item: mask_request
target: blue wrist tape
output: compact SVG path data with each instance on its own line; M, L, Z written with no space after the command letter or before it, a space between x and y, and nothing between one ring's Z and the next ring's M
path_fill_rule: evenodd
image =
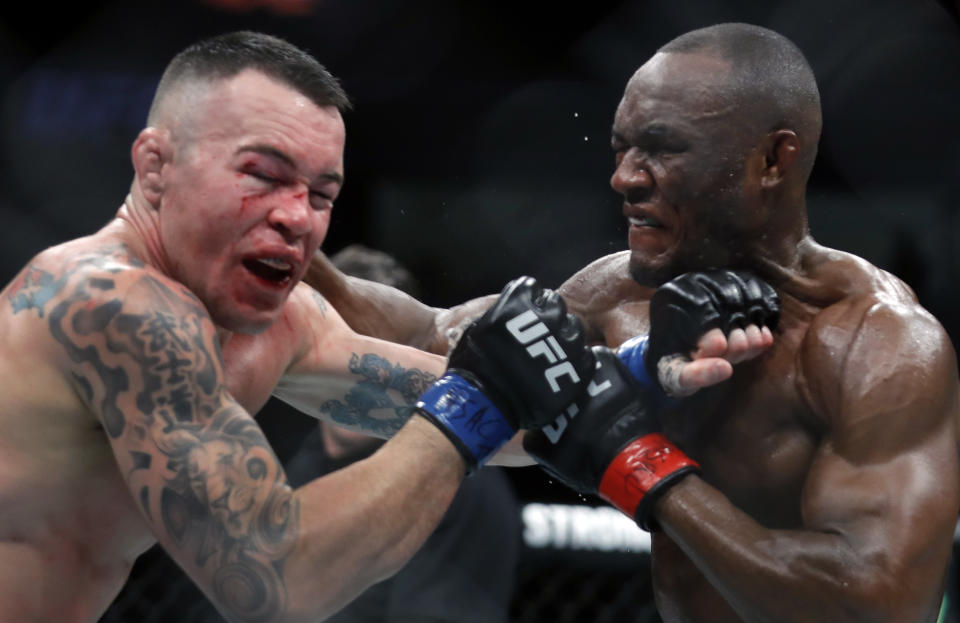
M641 335L632 338L624 342L616 351L616 355L627 368L633 377L644 389L662 391L658 381L650 376L646 365L645 358L649 345L649 335Z
M459 375L449 372L440 379L431 385L421 396L416 406L431 415L436 423L441 425L461 442L466 450L474 457L478 466L482 465L508 441L514 436L515 432L495 405L475 386Z

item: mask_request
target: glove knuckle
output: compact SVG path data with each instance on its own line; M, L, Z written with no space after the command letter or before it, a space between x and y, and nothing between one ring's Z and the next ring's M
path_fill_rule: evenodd
M469 346L463 338L453 353L457 355L463 346L464 353L457 362L451 356L451 365L466 364L474 368L496 392L502 395L523 429L546 424L573 400L591 374L592 354L585 349L586 338L579 319L567 313L564 301L555 290L536 288L531 278L508 287L490 315L468 334Z

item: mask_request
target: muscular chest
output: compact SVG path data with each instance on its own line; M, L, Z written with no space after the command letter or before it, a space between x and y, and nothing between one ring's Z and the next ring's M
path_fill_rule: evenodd
M737 506L768 527L791 527L799 524L802 489L816 450L819 435L812 416L800 395L795 360L795 346L783 337L770 352L757 360L737 365L732 379L716 387L701 392L678 408L663 414L664 431L701 465L703 477L727 496Z
M771 527L796 526L800 520L800 501L803 487L819 438L817 419L801 396L802 377L797 355L810 324L809 314L802 310L792 310L782 319L772 348L757 359L736 365L731 379L714 387L703 390L661 414L664 432L687 453L701 464L702 477L729 497L733 503L762 523ZM648 306L646 301L636 300L610 309L602 317L603 335L608 346L615 347L632 336L649 331Z
M0 526L0 540L26 541L40 550L52 552L51 564L86 567L88 571L120 562L127 563L153 542L152 535L122 475L117 469L117 461L100 428L81 424L74 414L56 414L58 420L35 417L36 426L13 445L0 444L0 506L4 511Z

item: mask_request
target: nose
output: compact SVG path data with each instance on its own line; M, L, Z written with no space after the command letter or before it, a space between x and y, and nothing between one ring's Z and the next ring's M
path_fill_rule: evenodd
M307 235L313 227L313 210L310 203L309 191L303 189L295 189L276 197L276 205L268 212L268 221L270 225L282 233L287 238L298 238Z
M634 147L625 153L618 161L610 182L612 188L617 192L625 197L636 192L648 192L652 187L653 181L645 162L636 152Z

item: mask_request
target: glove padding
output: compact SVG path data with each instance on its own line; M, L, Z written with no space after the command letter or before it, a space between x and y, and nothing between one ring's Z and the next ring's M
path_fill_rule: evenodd
M537 428L550 421L580 394L593 373L594 364L592 352L588 349L582 324L575 316L568 314L565 302L555 291L539 287L533 278L521 277L509 283L491 308L467 327L449 357L447 372L423 394L417 405L418 409L445 432L462 453L470 470L482 464L520 429Z
M661 433L661 426L650 404L649 391L639 386L614 352L604 347L593 347L597 370L582 396L552 423L539 430L531 430L524 435L523 446L545 471L578 492L598 495L635 520L640 527L647 530L656 529L650 513L656 498L685 475L698 469L697 463L688 458Z
M720 328L726 335L735 328L744 328L750 324L775 329L781 316L778 295L769 284L746 271L722 269L687 273L675 278L659 287L652 296L650 304L650 338L644 359L649 377L659 386L657 365L662 357L680 353L686 355L695 349L699 338L710 329ZM632 371L638 365L627 361Z

